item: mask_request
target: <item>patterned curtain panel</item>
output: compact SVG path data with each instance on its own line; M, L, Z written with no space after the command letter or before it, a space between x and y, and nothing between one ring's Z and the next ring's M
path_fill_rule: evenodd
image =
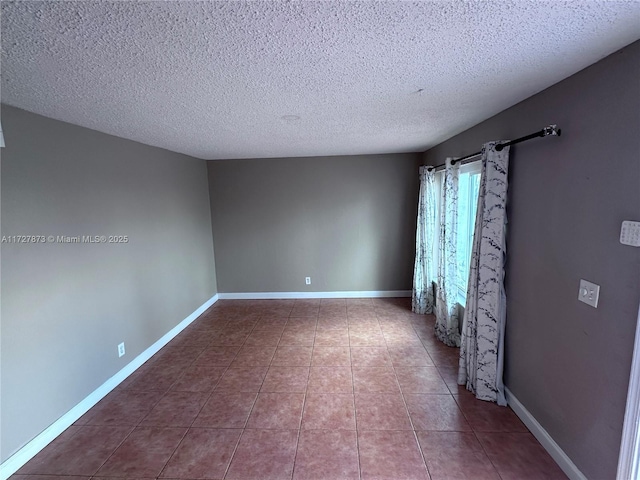
M506 298L504 286L504 261L506 253L505 240L507 185L509 146L499 152L495 151L496 142L491 142L484 145L483 150L481 179L465 310L462 329L458 383L474 393L478 399L496 402L500 405L506 405L503 381L504 334L506 315Z
M435 336L448 346L460 347L459 319L457 303L457 251L458 197L459 164L451 165L451 159L447 157L443 185L441 191L441 204L438 247L439 246L437 283L436 288L435 311L436 320L435 327Z
M432 284L435 279L435 272L436 224L436 196L435 173L432 168L429 172L426 167L420 167L420 186L416 238L416 252L414 270L412 301L412 311L419 314L433 314L434 297Z

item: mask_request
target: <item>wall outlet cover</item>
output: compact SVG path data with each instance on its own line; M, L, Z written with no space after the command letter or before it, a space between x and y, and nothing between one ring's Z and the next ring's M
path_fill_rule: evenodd
M582 279L580 281L578 300L591 306L597 308L599 296L599 292L600 286Z
M118 345L118 356L121 357L125 355L125 343L123 342Z

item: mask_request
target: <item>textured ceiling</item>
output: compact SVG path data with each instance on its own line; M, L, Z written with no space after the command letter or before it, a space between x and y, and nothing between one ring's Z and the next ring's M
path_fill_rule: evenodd
M581 0L561 1L474 1L377 2L326 1L194 2L160 1L2 2L2 102L50 117L204 159L356 154L422 151L551 85L640 37L640 1Z

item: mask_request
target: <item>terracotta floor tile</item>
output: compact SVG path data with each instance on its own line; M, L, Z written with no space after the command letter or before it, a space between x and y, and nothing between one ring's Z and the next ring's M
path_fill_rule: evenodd
M318 316L317 327L319 330L344 329L348 327L348 321L346 316Z
M475 399L474 395L456 383L460 349L447 347L434 337L434 316L412 314L410 298L366 299L220 300L29 462L9 480L152 480L159 475L162 480L301 480L398 480L423 479L523 480L566 477L510 409Z
M351 394L323 394L309 393L306 398L302 422L302 428L309 430L355 430L356 426L355 419L355 411L354 396Z
M323 393L353 393L352 369L348 367L311 367L308 386L308 392Z
M460 408L474 431L479 432L527 432L528 430L512 410L508 407L499 406L494 403L480 400L471 395L459 395L454 397Z
M216 333L211 341L210 346L242 346L246 340L249 335L249 331L241 331L237 330L232 332L227 331Z
M289 317L293 307L293 302L292 304L270 307L266 307L261 310L262 316L279 317L285 317L283 318Z
M91 478L88 476L76 476L54 475L29 475L15 474L8 478L11 480L88 480Z
M242 432L240 429L214 429L192 428L187 433L163 471L160 477L171 478L208 479L223 479L238 441Z
M128 425L135 426L150 412L164 394L157 392L144 392L119 390L111 393L91 409L76 423L90 425Z
M386 347L357 347L351 346L351 353L352 365L355 367L391 367L391 360Z
M18 474L72 475L81 475L88 476L93 475L125 439L133 427L93 426L72 426L19 470Z
M290 393L260 393L256 401L247 423L246 428L255 429L299 429L301 420L304 400L304 394Z
M230 367L223 375L216 386L214 392L230 391L239 392L258 392L264 380L268 367L254 367L236 368Z
M276 350L276 346L243 346L238 353L234 361L232 362L231 367L243 367L266 366L270 364Z
M416 433L432 480L465 480L500 480L499 476L476 437L473 433L422 431Z
M324 479L359 480L359 467L356 435L355 431L308 431L301 431L296 457L293 478L295 480L320 480Z
M319 330L316 332L314 346L349 346L349 335L347 330L343 329L333 329L331 330Z
M255 325L254 327L254 331L268 331L272 333L276 332L281 333L285 327L288 321L288 316L277 316L263 315Z
M387 346L391 348L396 347L411 347L419 349L424 348L422 343L419 337L415 333L409 334L388 333L383 335Z
M150 362L153 366L164 367L188 367L200 354L204 350L204 346L174 346L170 344L164 347L157 353L153 357Z
M95 475L99 476L132 477L157 477L182 439L187 430L186 428L156 428L137 427L118 448Z
M317 317L319 310L319 304L314 306L312 305L301 306L295 305L290 314L291 317Z
M395 367L408 366L433 366L433 363L426 350L422 346L416 347L393 346L389 346L388 351L392 362Z
M389 367L353 367L353 375L354 389L356 393L400 393L400 389L393 369Z
M346 301L347 306L365 306L374 308L373 307L373 303L371 298L365 297L359 297L355 298L347 298Z
M559 467L530 432L526 433L480 433L476 434L485 451L498 472L502 480L517 480L560 479L567 480L566 476Z
M183 375L173 384L170 390L174 391L195 392L200 392L207 393L212 391L225 371L227 367L215 367L207 365L193 365L184 371Z
M347 321L350 328L355 328L358 335L364 332L358 332L358 330L369 328L370 330L375 328L375 334L381 334L380 325L379 321L375 314L353 314L348 311L347 316Z
M320 298L304 298L300 299L295 299L294 304L294 310L296 307L303 306L312 306L319 307L321 300Z
M351 366L350 348L345 346L339 346L335 347L329 346L317 346L313 348L313 354L311 364L314 366Z
M431 346L427 346L427 350L435 365L440 366L457 367L459 364L459 348L449 347L440 342Z
M393 431L358 431L358 439L362 480L428 480L429 476L415 438L413 432Z
M282 332L278 332L264 331L254 330L247 338L243 346L277 346L280 340Z
M279 346L276 351L271 363L272 366L310 366L313 348L309 346Z
M195 361L195 365L202 365L224 367L229 366L235 358L240 348L239 346L210 346L205 349Z
M354 319L361 320L367 320L371 322L377 322L378 320L376 310L372 304L366 305L357 305L347 304L347 315L350 320Z
M259 316L254 316L247 314L231 319L224 327L229 331L241 331L245 332L248 331L250 332L253 328L259 321Z
M457 381L458 375L458 367L439 366L437 368L441 376L445 382L450 392L454 395L468 395L475 396L472 392L466 389L465 385L458 385Z
M291 316L288 320L285 329L289 331L299 329L305 330L306 329L315 330L317 324L317 320L316 316L312 317L299 317Z
M237 392L232 392L220 393L214 392L209 398L203 407L193 423L192 427L229 428L244 428L252 408L257 397L257 393Z
M405 401L415 430L458 431L471 431L471 428L455 401L451 395L425 394L404 394Z
M305 393L306 392L309 375L309 367L284 367L272 366L268 370L260 391L265 392Z
M357 425L357 430L411 430L412 428L407 411L401 394L355 394L355 401Z
M324 298L320 299L320 306L331 307L342 307L346 308L347 303L349 299L343 298Z
M386 347L386 342L384 336L380 333L375 334L369 333L355 333L349 332L349 343L351 347L361 347L365 346L374 347Z
M315 334L315 329L304 329L302 330L285 328L280 340L279 346L313 346L314 342Z
M342 305L330 305L321 303L318 313L319 317L342 317L347 318L347 313L346 304Z
M202 330L198 331L188 331L184 330L169 343L170 346L175 347L207 347L212 341L215 334L213 331Z
M449 390L440 375L436 367L395 367L396 375L401 389L404 394L431 393L448 394Z
M289 480L292 476L298 436L298 430L245 430L242 435L236 451L233 458L225 480Z
M168 392L156 405L140 424L142 426L173 427L189 427L200 411L208 397L207 393L200 393L176 391L174 392Z
M120 386L122 389L132 391L151 391L166 392L184 372L186 366L170 367L145 366L140 368L125 380Z

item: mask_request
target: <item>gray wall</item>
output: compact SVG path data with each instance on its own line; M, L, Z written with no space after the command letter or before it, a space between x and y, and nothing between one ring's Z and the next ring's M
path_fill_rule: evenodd
M217 266L219 292L250 292L410 290L412 283L418 179L417 169L421 154L382 155L219 161L208 161L213 228ZM303 279L307 276L312 277L312 285L306 286Z
M440 163L445 157L473 153L484 141L515 138L537 130L548 123L556 123L564 129L560 138L538 139L513 147L510 166L507 280L506 384L589 479L615 478L640 294L640 249L618 243L622 220L640 220L640 43L635 43L594 65L432 149L424 154L428 164ZM577 301L579 280L583 278L602 286L597 310Z
M49 119L2 105L2 120L7 148L2 149L2 235L129 235L128 244L2 244L1 433L2 461L61 416L216 293L206 162ZM125 340L127 355L118 359L117 344Z

